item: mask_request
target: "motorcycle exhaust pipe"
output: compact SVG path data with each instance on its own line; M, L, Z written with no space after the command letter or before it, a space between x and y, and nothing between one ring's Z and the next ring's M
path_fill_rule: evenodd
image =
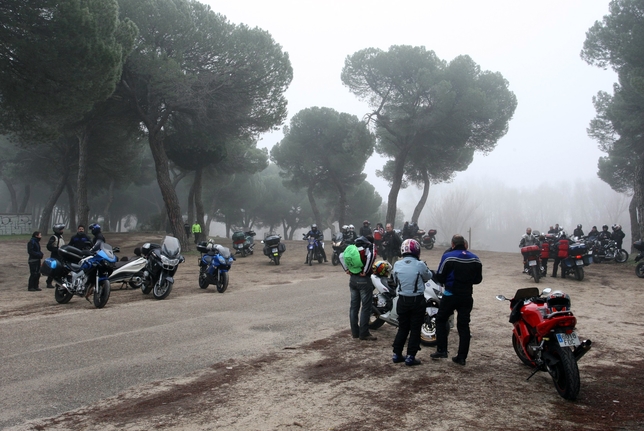
M574 349L573 354L575 358L576 361L579 361L591 348L592 341L590 340L584 340L581 344Z

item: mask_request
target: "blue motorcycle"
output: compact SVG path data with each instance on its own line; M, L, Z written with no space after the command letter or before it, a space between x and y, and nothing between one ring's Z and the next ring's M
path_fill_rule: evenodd
M308 240L307 251L307 262L310 267L312 264L313 260L317 260L320 264L323 262L324 256L322 253L323 243L322 245L323 236L321 235L317 238L303 234L303 239Z
M210 284L215 285L218 292L223 294L226 290L229 282L229 276L228 272L233 264L234 258L231 254L229 249L213 242L204 243L202 242L196 247L201 253L199 260L199 266L200 270L199 277L199 288L206 289Z

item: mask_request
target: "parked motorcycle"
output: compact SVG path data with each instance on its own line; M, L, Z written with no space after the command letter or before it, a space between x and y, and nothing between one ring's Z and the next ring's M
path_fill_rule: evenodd
M521 252L527 262L527 267L524 266L524 272L528 274L533 278L535 283L539 283L542 272L542 268L540 259L541 251L541 247L538 245L529 245L521 248Z
M422 236L421 242L422 246L428 250L429 250L433 249L435 242L435 237L438 231L434 229L430 229L428 232L423 235Z
M233 232L232 238L233 242L233 248L236 250L235 254L241 254L242 258L253 254L254 244L254 238L253 238L256 234L254 231L251 230L247 231L237 231Z
M392 284L390 279L390 283L386 286L381 283L374 283L374 289L372 310L372 314L369 324L370 329L378 329L386 322L398 328L398 322L397 318L391 318L391 312L395 304L396 292L396 287ZM421 327L421 344L429 346L435 346L437 341L436 338L436 317L441 299L443 295L444 288L430 279L425 285L424 295L426 303L426 311L424 321ZM448 332L453 326L453 314L449 319L447 328ZM386 319L383 315L387 315Z
M208 242L202 242L196 247L201 254L198 262L199 268L199 287L205 290L210 284L215 285L218 292L223 294L226 290L229 282L229 271L234 260L228 248L215 243L212 240Z
M574 243L569 246L568 257L562 261L562 276L566 276L571 273L573 274L575 279L579 281L582 281L584 277L584 266L588 266L592 261L592 254L587 254L587 247L585 243Z
M141 247L134 248L135 257L131 259L122 260L115 263L115 269L110 275L109 280L112 285L119 282L122 283L122 289L126 284L133 289L139 289L143 286L144 273L147 261L141 254Z
M273 233L267 233L262 243L264 244L263 251L264 255L268 257L275 265L279 265L281 256L286 250L285 244L281 243L281 236L277 234Z
M568 295L558 291L551 293L551 289L544 289L541 294L537 287L518 289L511 300L501 295L496 295L497 300L509 300L511 310L509 322L513 324L512 343L515 353L524 364L535 369L528 379L539 371L546 371L550 374L559 395L568 400L576 400L580 389L580 380L577 362L591 349L591 340L581 341L575 331L576 319L571 310L571 303Z
M108 244L100 241L94 250L81 250L73 246L65 245L58 249L58 254L61 260L50 258L44 260L41 271L45 275L53 277L55 290L55 300L60 304L67 304L74 295L82 296L89 301L89 296L93 294L93 303L96 308L102 308L107 304L111 291L109 277L118 259L113 252L119 248L114 249Z
M627 251L623 249L618 249L615 241L609 239L607 240L596 240L590 240L586 242L592 244L592 256L593 263L599 263L613 260L618 263L623 263L627 261L629 255Z
M640 252L635 258L635 262L638 262L636 266L635 271L636 275L640 278L644 278L644 262L639 262L644 256L644 245L643 241L639 240L633 243L634 248Z
M333 250L332 259L332 264L336 267L340 262L339 255L345 250L348 244L344 241L344 237L342 232L338 232L333 236L332 245Z
M181 247L178 239L171 236L166 236L162 244L147 243L142 246L141 251L142 255L146 258L146 266L144 272L143 283L141 287L143 293L148 294L152 291L154 298L159 300L164 299L170 294L174 283L174 275L178 268L179 264L184 262L185 258L181 254Z
M310 267L312 264L313 260L317 260L320 265L323 261L324 257L322 253L323 243L323 236L321 235L317 239L311 236L307 237L307 235L303 233L303 239L308 240L307 251L307 261Z

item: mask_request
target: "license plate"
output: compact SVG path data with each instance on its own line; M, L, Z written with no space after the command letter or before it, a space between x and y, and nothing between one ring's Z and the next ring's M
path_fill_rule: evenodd
M537 262L533 260L531 261L529 261L529 266L536 266L537 264Z
M555 333L560 346L565 347L572 347L580 345L581 343L575 331L570 334L562 333Z
M576 263L578 266L583 265L583 261L582 259L578 259L577 258Z
M275 253L279 252L278 251L278 249L279 248L276 247L272 248L272 252Z

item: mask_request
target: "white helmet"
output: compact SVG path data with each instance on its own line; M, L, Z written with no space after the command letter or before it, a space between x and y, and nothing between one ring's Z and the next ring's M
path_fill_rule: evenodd
M350 231L354 231L355 229L354 225L350 224L349 226L348 224L348 230Z

